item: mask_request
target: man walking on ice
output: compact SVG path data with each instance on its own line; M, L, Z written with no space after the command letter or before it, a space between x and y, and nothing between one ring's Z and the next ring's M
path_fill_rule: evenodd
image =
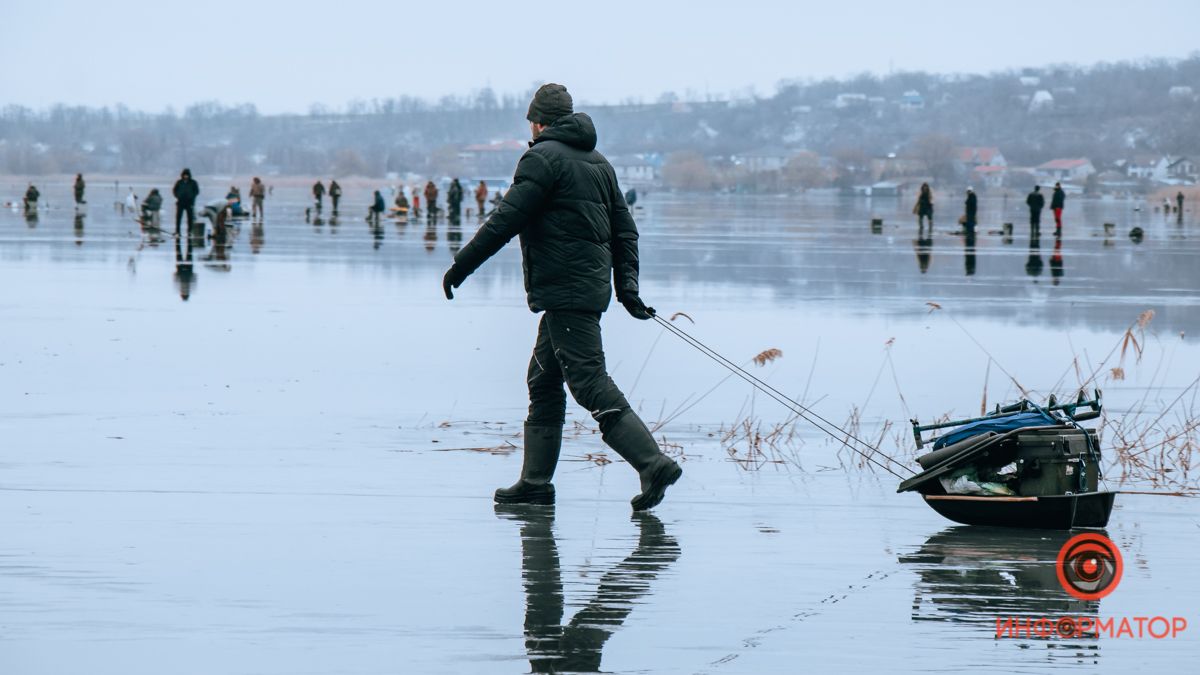
M630 501L635 511L650 509L662 502L666 489L680 478L683 469L662 453L653 437L606 371L599 320L611 301L614 281L617 299L634 318L648 321L655 313L638 295L638 233L609 162L596 150L597 136L590 116L573 111L573 100L563 85L547 84L538 89L527 112L533 141L518 163L513 183L494 213L456 256L442 283L448 300L465 279L514 237L519 235L528 305L533 312L543 312L527 376L530 405L524 428L524 458L520 478L513 486L496 490L496 503L553 504L555 495L552 479L561 447L566 402L564 382L577 402L589 410L599 426L603 440L639 473L641 492Z

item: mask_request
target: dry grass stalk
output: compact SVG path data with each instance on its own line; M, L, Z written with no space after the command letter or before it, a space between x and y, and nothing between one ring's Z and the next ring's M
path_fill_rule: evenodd
M770 348L761 352L752 359L755 364L761 367L776 360L783 357L783 352L776 348Z

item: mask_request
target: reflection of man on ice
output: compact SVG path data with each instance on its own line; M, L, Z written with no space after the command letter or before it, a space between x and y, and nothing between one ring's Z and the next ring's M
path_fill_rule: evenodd
M524 428L524 461L519 481L511 487L496 490L495 502L553 504L555 494L551 480L559 457L566 406L564 382L577 402L589 410L599 425L603 440L638 471L642 491L631 500L634 511L651 508L662 501L666 488L678 481L683 469L659 450L658 444L606 371L599 319L609 305L615 278L617 299L635 319L650 319L655 311L644 304L638 294L638 233L609 162L595 150L597 135L591 118L573 111L572 98L562 85L546 84L537 91L527 114L534 141L517 164L514 182L494 213L456 257L442 284L448 299L467 277L513 238L520 236L528 304L533 312L543 312L527 378L531 406Z

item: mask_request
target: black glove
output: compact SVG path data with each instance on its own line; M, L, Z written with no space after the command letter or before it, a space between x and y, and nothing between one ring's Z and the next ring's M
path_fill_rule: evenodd
M637 294L626 294L618 298L619 302L624 306L631 316L640 320L648 320L655 316L656 313L653 307L647 307Z
M443 289L448 300L452 300L454 296L451 288L457 288L465 281L466 277L457 267L452 265L450 269L445 274L443 280Z

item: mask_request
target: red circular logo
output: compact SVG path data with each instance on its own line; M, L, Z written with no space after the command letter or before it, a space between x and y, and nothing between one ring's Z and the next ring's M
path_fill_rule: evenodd
M1056 569L1058 580L1069 595L1082 600L1097 600L1110 594L1119 583L1123 570L1123 561L1119 550L1109 538L1098 533L1085 533L1073 537L1064 544L1057 556Z

